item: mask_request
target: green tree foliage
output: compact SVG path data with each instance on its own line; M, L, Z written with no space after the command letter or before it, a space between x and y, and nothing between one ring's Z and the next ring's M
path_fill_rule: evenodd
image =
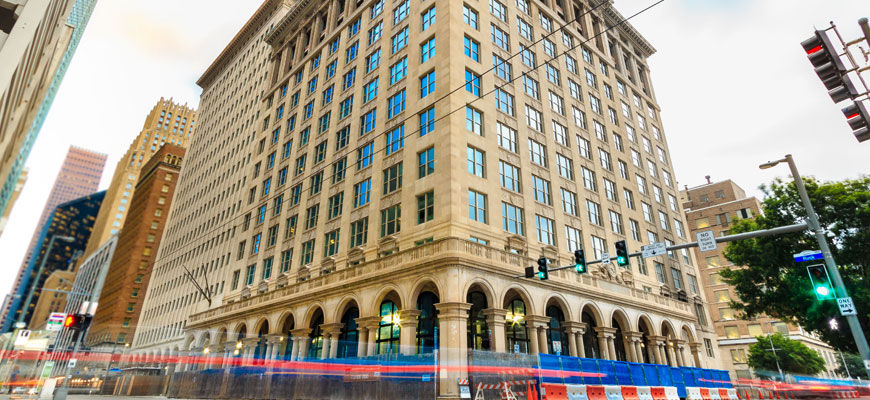
M825 362L819 354L799 341L785 337L780 332L770 336L757 336L757 342L750 346L747 364L755 370L777 371L777 360L783 372L808 375L814 375L824 370ZM775 355L770 346L772 341L776 350Z
M748 317L764 314L787 321L793 321L820 335L822 339L836 348L851 352L857 352L848 324L840 315L835 300L819 302L813 293L806 267L810 263L796 264L792 255L805 250L815 250L819 248L814 236L808 232L804 232L731 242L725 249L726 258L739 267L722 270L721 275L725 281L735 286L739 300L731 305ZM813 179L805 179L807 191L827 235L832 252L849 293L856 305L863 331L870 332L870 277L867 270L870 265L870 176L852 180L820 183ZM771 228L805 222L806 214L793 182L786 183L777 179L769 186L762 186L765 196L763 203L764 215L748 220L736 221L730 233L736 233ZM829 324L830 318L838 318L839 330L832 330Z
M837 357L838 366L834 371L841 376L864 377L865 370L862 359L859 354L843 353L842 357ZM843 364L842 358L845 358L846 364L848 367L848 373Z

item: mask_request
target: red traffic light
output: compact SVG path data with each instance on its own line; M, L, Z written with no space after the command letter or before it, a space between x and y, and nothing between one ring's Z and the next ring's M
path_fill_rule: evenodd
M75 321L75 317L73 315L69 315L65 318L63 326L68 328L74 325Z

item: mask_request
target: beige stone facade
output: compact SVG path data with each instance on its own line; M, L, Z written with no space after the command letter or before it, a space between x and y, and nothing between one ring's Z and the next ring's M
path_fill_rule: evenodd
M205 350L217 359L239 355L296 359L431 351L434 325L440 328L441 361L464 366L469 349L508 352L561 354L717 368L720 363L692 255L689 251L632 261L627 267L591 265L589 274L579 275L571 269L552 273L548 282L516 277L543 255L555 266L573 265L573 250L583 247L590 261L614 252L614 242L625 239L631 252L650 242L682 243L689 238L646 61L655 49L627 23L603 32L623 19L610 4L591 9L587 2L517 1L463 3L445 0L323 2L289 1L278 15L259 11L202 78L201 134L192 143L133 347L146 355ZM197 267L197 279L219 280L211 305L193 293L180 272L181 264ZM441 395L457 397L456 372L442 375ZM246 102L252 80L263 97ZM244 64L243 54L262 56ZM552 32L577 17L563 32Z
M0 234L1 236L10 216L15 203L23 188L26 182L29 173L29 169L25 168L20 175L10 198L7 206L1 217L0 215Z
M715 252L700 253L697 248L693 250L698 257L702 285L709 301L709 312L715 326L723 368L729 371L733 378L751 378L753 373L746 363L750 346L756 342L756 337L779 332L795 340L799 340L817 352L826 361L826 369L821 375L828 377L835 377L834 371L838 364L835 350L820 340L817 336L805 331L801 327L762 316L749 320L741 319L740 314L728 305L737 295L733 287L723 282L718 272L728 267L735 267L723 255L726 244L720 244ZM682 190L680 196L687 218L692 236L701 231L712 230L716 236L727 235L733 222L740 219L750 218L762 214L762 205L756 197L747 197L744 190L731 180L720 181ZM772 371L766 371L761 374L767 374Z
M85 261L110 238L118 234L123 226L129 211L130 205L142 168L165 143L185 148L193 134L196 120L196 112L187 106L174 103L172 99L161 98L147 115L143 128L134 139L124 156L119 160L96 221L84 255L80 260Z

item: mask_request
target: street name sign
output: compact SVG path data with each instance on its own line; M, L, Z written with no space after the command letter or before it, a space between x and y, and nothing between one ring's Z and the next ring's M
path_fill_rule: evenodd
M603 253L601 259L601 263L604 265L609 265L611 260L610 261L610 257L609 253L605 253L607 252Z
M822 252L817 250L807 250L793 255L795 261L799 263L801 262L819 260L823 260L824 256Z
M642 258L647 258L666 254L666 244L663 242L658 242L647 245L642 246Z
M837 301L841 315L843 316L858 315L855 308L851 297L846 297L844 298L837 298Z
M66 313L51 313L47 320L46 330L51 331L61 331L63 327L64 320L66 319Z
M715 233L711 230L707 230L696 233L696 237L699 247L700 252L705 252L716 251L718 247L715 238Z

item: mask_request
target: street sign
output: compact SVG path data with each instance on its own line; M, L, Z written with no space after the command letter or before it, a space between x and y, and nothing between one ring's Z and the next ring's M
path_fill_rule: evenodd
M705 252L716 251L718 247L715 238L715 233L711 230L707 230L696 233L696 237L699 247L700 252Z
M31 332L30 330L20 330L17 335L15 339L14 344L16 346L22 346L26 345L29 339Z
M46 330L51 331L62 331L64 321L66 317L66 313L51 313L47 320Z
M471 394L469 386L463 386L465 385L461 386L460 387L460 398L465 399L469 399L471 398Z
M68 368L73 368L75 367L77 363L77 359L73 358L69 360L68 364Z
M601 259L601 263L604 265L609 265L610 263L610 257L609 253L605 253L607 252L603 253Z
M822 252L817 250L807 250L793 255L795 262L799 262L797 263L808 261L821 260L825 257Z
M837 298L837 301L841 315L843 316L858 315L855 308L851 297L846 297L844 298Z
M642 258L647 258L666 254L666 244L663 242L658 242L647 245L642 246Z

